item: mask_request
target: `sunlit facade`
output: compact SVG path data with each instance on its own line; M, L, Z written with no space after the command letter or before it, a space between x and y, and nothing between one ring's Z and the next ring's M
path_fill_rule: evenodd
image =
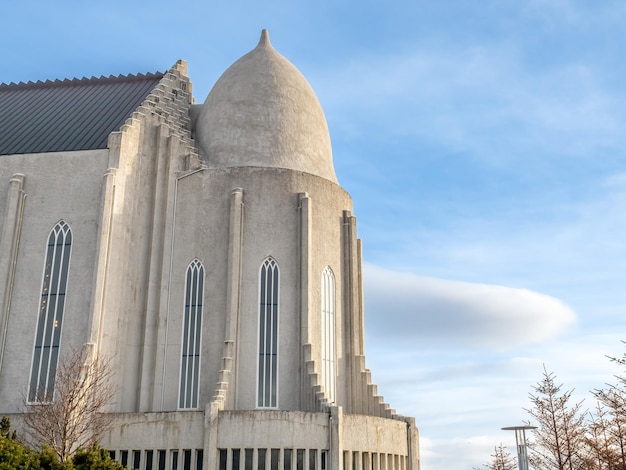
M418 433L413 419L400 416L383 401L365 365L361 253L351 198L336 179L326 118L312 88L294 66L274 50L265 31L258 46L227 69L202 104L194 104L185 62L180 61L164 73L38 83L0 85L0 217L0 340L0 412L18 423L22 400L45 403L53 398L56 364L73 349L83 347L113 360L116 395L105 411L114 416L114 425L101 438L101 442L125 467L150 470L419 470Z

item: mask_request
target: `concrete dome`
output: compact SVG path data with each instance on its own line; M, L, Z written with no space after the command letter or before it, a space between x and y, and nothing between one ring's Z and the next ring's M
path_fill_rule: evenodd
M285 168L310 173L336 182L329 132L323 111L311 87L301 73L285 58L272 48L267 32L263 30L260 41L255 49L242 57L226 70L215 84L201 108L195 126L195 135L200 148L210 167L234 167L247 166Z

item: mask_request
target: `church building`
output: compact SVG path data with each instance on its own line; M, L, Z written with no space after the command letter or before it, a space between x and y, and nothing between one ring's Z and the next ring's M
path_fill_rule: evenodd
M48 402L54 395L57 364L72 349L83 348L112 360L116 394L104 410L113 416L113 426L103 434L99 443L127 468L151 470L419 470L418 432L413 418L400 416L383 401L365 365L361 251L351 197L337 182L326 119L315 94L302 74L272 47L265 30L257 46L225 71L202 104L194 104L186 63L180 60L168 72L0 85L0 414L18 422L24 400L31 404Z

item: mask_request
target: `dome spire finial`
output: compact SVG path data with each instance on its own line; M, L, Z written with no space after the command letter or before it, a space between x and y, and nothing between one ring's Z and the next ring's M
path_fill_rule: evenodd
M269 34L267 30L268 29L263 29L261 33L261 36L258 44L257 47L271 47L271 44L269 38Z

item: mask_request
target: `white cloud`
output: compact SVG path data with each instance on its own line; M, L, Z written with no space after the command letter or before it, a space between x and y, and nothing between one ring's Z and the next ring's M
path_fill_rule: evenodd
M415 341L423 345L456 345L480 348L509 348L529 343L539 343L556 336L576 321L576 314L559 299L528 290L492 285L444 280L388 270L366 263L364 269L365 298L369 324L376 332L377 337L394 341L403 340Z

